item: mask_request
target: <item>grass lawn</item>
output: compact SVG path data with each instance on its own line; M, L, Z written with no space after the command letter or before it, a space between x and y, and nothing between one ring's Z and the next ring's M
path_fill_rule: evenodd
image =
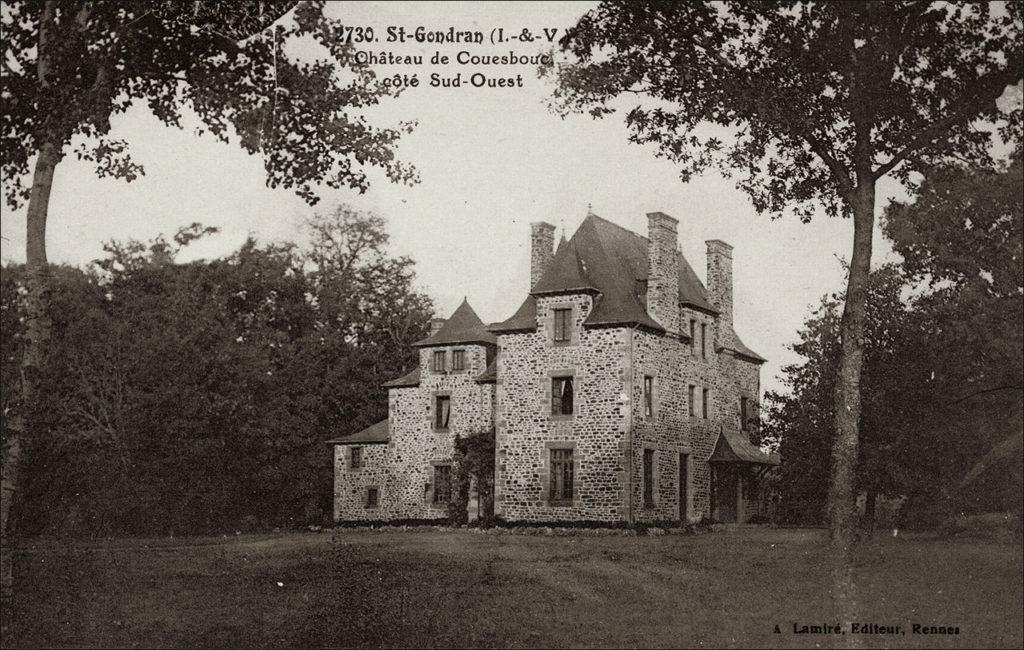
M839 642L834 636L793 633L793 625L832 623L824 531L746 527L693 536L549 537L426 529L381 532L364 530L176 540L114 540L102 543L28 542L16 561L20 595L3 632L3 646L405 646L664 646L829 647ZM978 540L941 540L884 536L861 546L856 564L863 622L903 627L906 635L861 637L866 647L1021 647L1023 643L1022 545ZM912 635L911 624L959 626L958 636Z

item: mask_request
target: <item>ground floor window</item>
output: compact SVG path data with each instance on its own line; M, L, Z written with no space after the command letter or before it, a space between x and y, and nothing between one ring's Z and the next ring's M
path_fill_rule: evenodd
M379 487L368 487L366 491L366 508L375 508L379 506Z
M649 449L645 449L643 453L643 496L645 508L654 508L654 479L653 475L654 469L654 450Z
M684 522L688 519L688 497L689 486L688 454L679 454L679 479L678 483L679 491L679 519Z
M552 449L550 463L551 467L550 486L550 501L571 501L573 497L574 482L573 467L573 449Z
M452 493L451 482L451 469L450 465L436 465L434 468L434 491L433 502L437 504L445 504L450 502Z

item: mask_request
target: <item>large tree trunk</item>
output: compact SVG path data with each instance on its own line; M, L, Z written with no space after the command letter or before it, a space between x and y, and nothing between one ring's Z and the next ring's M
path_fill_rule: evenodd
M858 173L857 186L850 198L854 215L854 243L841 326L841 353L835 388L835 434L832 453L832 470L828 500L833 561L833 597L842 623L849 623L856 614L856 596L852 565L852 550L856 532L857 519L855 506L854 483L858 454L859 423L861 408L860 382L863 358L863 337L866 308L866 290L870 268L875 196L874 182L868 171Z
M20 484L20 473L26 441L32 429L33 414L38 407L39 383L49 349L51 326L48 309L50 300L50 273L46 252L46 225L53 174L59 159L58 146L47 142L41 147L36 162L26 220L26 272L27 294L25 302L26 339L21 368L20 400L8 421L7 434L2 457L2 498L0 502L0 596L4 605L10 604L14 591L13 568L13 537L11 533L11 512Z

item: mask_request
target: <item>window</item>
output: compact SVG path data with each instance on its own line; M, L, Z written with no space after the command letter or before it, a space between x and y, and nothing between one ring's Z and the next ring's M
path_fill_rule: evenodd
M433 359L432 368L434 372L442 372L445 370L446 360L446 354L444 350L438 350L433 353Z
M374 508L378 507L379 503L379 489L376 487L368 487L366 491L366 508Z
M681 521L687 521L688 499L688 485L689 481L688 474L688 458L687 454L679 454L679 479L678 483L679 493L679 512Z
M350 469L359 469L363 466L362 451L362 447L356 446L352 446L350 452Z
M688 390L688 415L692 417L695 415L695 395L696 387L693 385L689 385Z
M573 401L574 388L572 377L556 377L552 379L552 388L551 397L552 415L572 415L574 406Z
M435 403L435 429L440 430L445 430L449 428L450 414L450 396L437 396Z
M689 322L690 346L691 355L696 357L696 322L692 318Z
M654 482L653 478L654 464L654 450L649 449L645 449L643 455L643 469L644 475L643 479L644 493L644 508L654 508Z
M552 449L551 453L550 472L550 501L571 501L573 497L573 449Z
M746 431L748 430L749 408L747 397L740 397L740 408L741 430Z
M701 327L701 354L702 358L707 358L706 342L706 337L707 329L706 324L702 323L700 327Z
M453 350L452 355L452 371L461 371L466 369L465 360L465 350L458 349L460 350Z
M702 389L702 415L704 419L708 419L709 409L709 390L705 388L706 389Z
M653 376L648 375L644 377L644 416L649 418L653 416L653 400L654 380Z
M571 342L572 324L572 308L560 308L554 310L554 341L562 343Z
M437 504L444 504L450 502L452 494L451 477L451 467L448 465L436 465L434 468L434 487L433 502Z

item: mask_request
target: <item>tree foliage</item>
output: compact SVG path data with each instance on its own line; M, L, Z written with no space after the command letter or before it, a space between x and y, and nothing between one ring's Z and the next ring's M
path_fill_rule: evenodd
M4 105L0 143L6 200L14 208L27 199L31 185L25 184L31 159L46 143L54 146L60 157L69 152L95 163L97 175L134 180L145 168L130 156L129 144L111 132L112 118L138 103L145 103L155 116L169 126L181 127L186 111L198 117L205 131L263 157L268 186L292 188L309 202L316 202L316 185L366 189L366 167L381 167L393 180L414 181L414 171L394 158L393 147L410 125L379 129L368 122L365 111L393 92L378 82L372 68L355 61L351 45L339 37L342 22L324 16L322 2L238 2L228 5L204 1L162 0L151 2L7 2L1 15L5 46L0 92Z
M989 167L992 131L1001 126L1007 137L1019 133L1021 106L1002 112L996 102L1007 86L1018 83L1024 74L1021 5L1009 2L1003 13L987 3L911 2L804 2L650 3L606 2L584 15L559 43L572 58L545 72L556 75L553 106L561 113L586 112L598 118L615 112L617 98L638 98L625 115L632 142L654 145L658 154L678 164L684 182L712 168L734 178L759 212L781 213L787 209L807 220L822 206L829 215L851 215L849 197L855 187L891 173L907 183L912 174L950 156ZM867 135L858 139L857 124Z
M857 490L863 493L907 498L902 511L907 522L933 523L956 512L992 509L1020 511L1021 459L1000 458L993 466L977 466L996 449L1020 438L1024 367L1024 264L1021 253L1022 205L1019 158L999 172L944 166L932 170L918 187L912 202L894 202L887 208L883 226L904 260L873 272L869 288L865 369L861 388L864 402L860 425L863 438L857 469ZM828 450L832 437L830 396L838 354L840 296L828 296L806 324L794 349L803 360L786 368L786 392L768 396L768 438L780 444L785 462L781 471L785 516L792 521L819 521L823 515ZM981 480L965 481L974 472Z
M494 517L495 436L493 429L474 433L455 439L453 458L453 482L452 499L448 505L449 520L455 523L465 523L468 517L468 508L471 489L475 482L481 521L490 522Z
M387 255L387 234L379 217L357 213L343 206L312 219L309 242L262 245L252 239L226 258L186 263L175 261L187 243L214 231L196 224L183 228L169 241L161 236L149 242L110 242L105 257L86 270L64 268L56 276L53 308L55 349L42 382L47 409L38 416L45 433L33 441L25 497L19 508L22 530L80 534L159 534L233 530L245 521L276 525L319 523L331 507L331 453L323 441L380 420L388 407L379 386L413 362L410 343L425 335L432 310L430 300L414 288L413 262ZM16 367L22 347L16 315L22 307L24 275L20 266L3 269L4 375ZM328 265L323 255L328 242L360 240L364 245L332 253ZM5 403L17 384L4 381Z

